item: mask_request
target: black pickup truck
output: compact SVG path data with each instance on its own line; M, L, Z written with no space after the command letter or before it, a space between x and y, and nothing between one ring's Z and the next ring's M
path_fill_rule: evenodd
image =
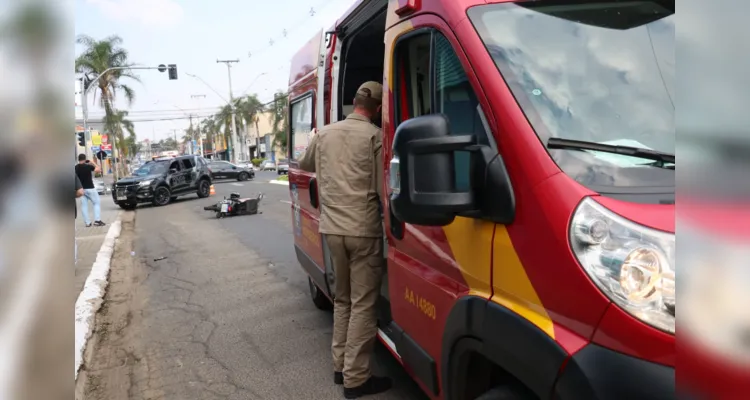
M133 175L119 180L115 183L112 192L113 199L121 208L130 210L135 209L139 203L151 203L156 206L164 206L181 196L195 194L200 198L208 197L213 177L206 161L202 157L194 155L188 155L171 158L161 159L147 162L133 172Z

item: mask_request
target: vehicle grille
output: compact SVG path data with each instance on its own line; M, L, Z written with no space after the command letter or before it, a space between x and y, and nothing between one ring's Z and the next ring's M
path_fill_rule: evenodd
M124 195L131 192L136 192L138 188L138 184L116 184L115 189L117 195Z
M137 184L129 183L125 183L117 182L115 186L119 188L122 187L128 187L137 186Z

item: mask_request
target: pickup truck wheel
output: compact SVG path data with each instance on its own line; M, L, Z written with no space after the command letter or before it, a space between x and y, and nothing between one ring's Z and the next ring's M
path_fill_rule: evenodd
M209 196L210 194L210 184L208 180L207 179L203 179L199 182L197 192L199 198L205 198Z
M249 177L248 173L244 172L241 172L238 176L238 181L245 181L249 179Z
M500 386L492 389L476 398L474 400L530 400L536 398L527 391L516 387L510 386Z
M309 276L308 279L310 289L310 293L314 304L318 309L327 311L332 309L332 304L330 300L324 295Z
M165 186L161 186L155 189L153 200L152 202L154 206L164 206L169 204L171 197L171 193L169 189Z

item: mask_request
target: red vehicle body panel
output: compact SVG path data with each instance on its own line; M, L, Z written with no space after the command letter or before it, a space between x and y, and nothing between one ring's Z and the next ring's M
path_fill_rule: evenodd
M297 236L299 246L320 266L324 265L321 239L318 233L319 225L319 211L313 207L310 202L309 181L315 175L296 169L297 164L290 158L290 169L295 168L297 173L289 175L290 187L297 187L298 199L291 199L295 202L292 206L292 217L296 219L296 213L300 214L301 235ZM317 61L322 31L317 34L293 57L290 72L290 82L289 102L292 103L297 99L313 93L313 103L316 98L315 92L317 88ZM315 122L315 113L313 113L313 125ZM298 204L299 210L294 209Z
M403 225L403 239L393 237L390 218L384 218L388 244L388 277L392 319L439 364L444 361L443 335L450 312L460 298L474 296L502 306L524 318L561 346L570 357L590 343L662 365L675 366L675 337L648 326L613 305L581 268L569 245L569 225L574 211L583 199L590 196L606 208L639 224L672 233L675 229L673 205L642 205L601 197L564 174L552 159L534 131L467 16L467 9L495 1L471 0L389 0L386 22L384 66L383 133L384 166L387 177L395 130L395 72L392 64L396 39L416 28L429 27L437 29L449 40L468 76L508 170L516 198L515 222L507 226L461 217L446 227ZM309 182L315 175L300 171L296 162L290 162L290 186L298 192L303 234L296 237L296 244L322 268L324 261L318 226L319 212L310 205ZM310 50L320 38L312 40L295 58L290 79L290 102L317 88L318 75L303 62L319 54ZM338 38L333 35L325 57L324 119L313 122L318 128L330 122L331 104L333 58ZM368 1L359 0L336 23L336 28ZM415 13L400 16L394 11L409 3L418 9ZM434 396L424 382L417 380L426 393L435 399L442 398L442 391ZM382 199L387 217L390 204L387 196ZM442 389L446 377L438 372L438 384ZM388 193L386 181L382 192Z

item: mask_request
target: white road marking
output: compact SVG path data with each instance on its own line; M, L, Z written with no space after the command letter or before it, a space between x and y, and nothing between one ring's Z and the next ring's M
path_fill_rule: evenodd
M241 187L245 185L238 183L230 183L231 185L235 186L239 186Z
M283 200L278 200L283 203L290 204L290 205L293 204L291 201Z

